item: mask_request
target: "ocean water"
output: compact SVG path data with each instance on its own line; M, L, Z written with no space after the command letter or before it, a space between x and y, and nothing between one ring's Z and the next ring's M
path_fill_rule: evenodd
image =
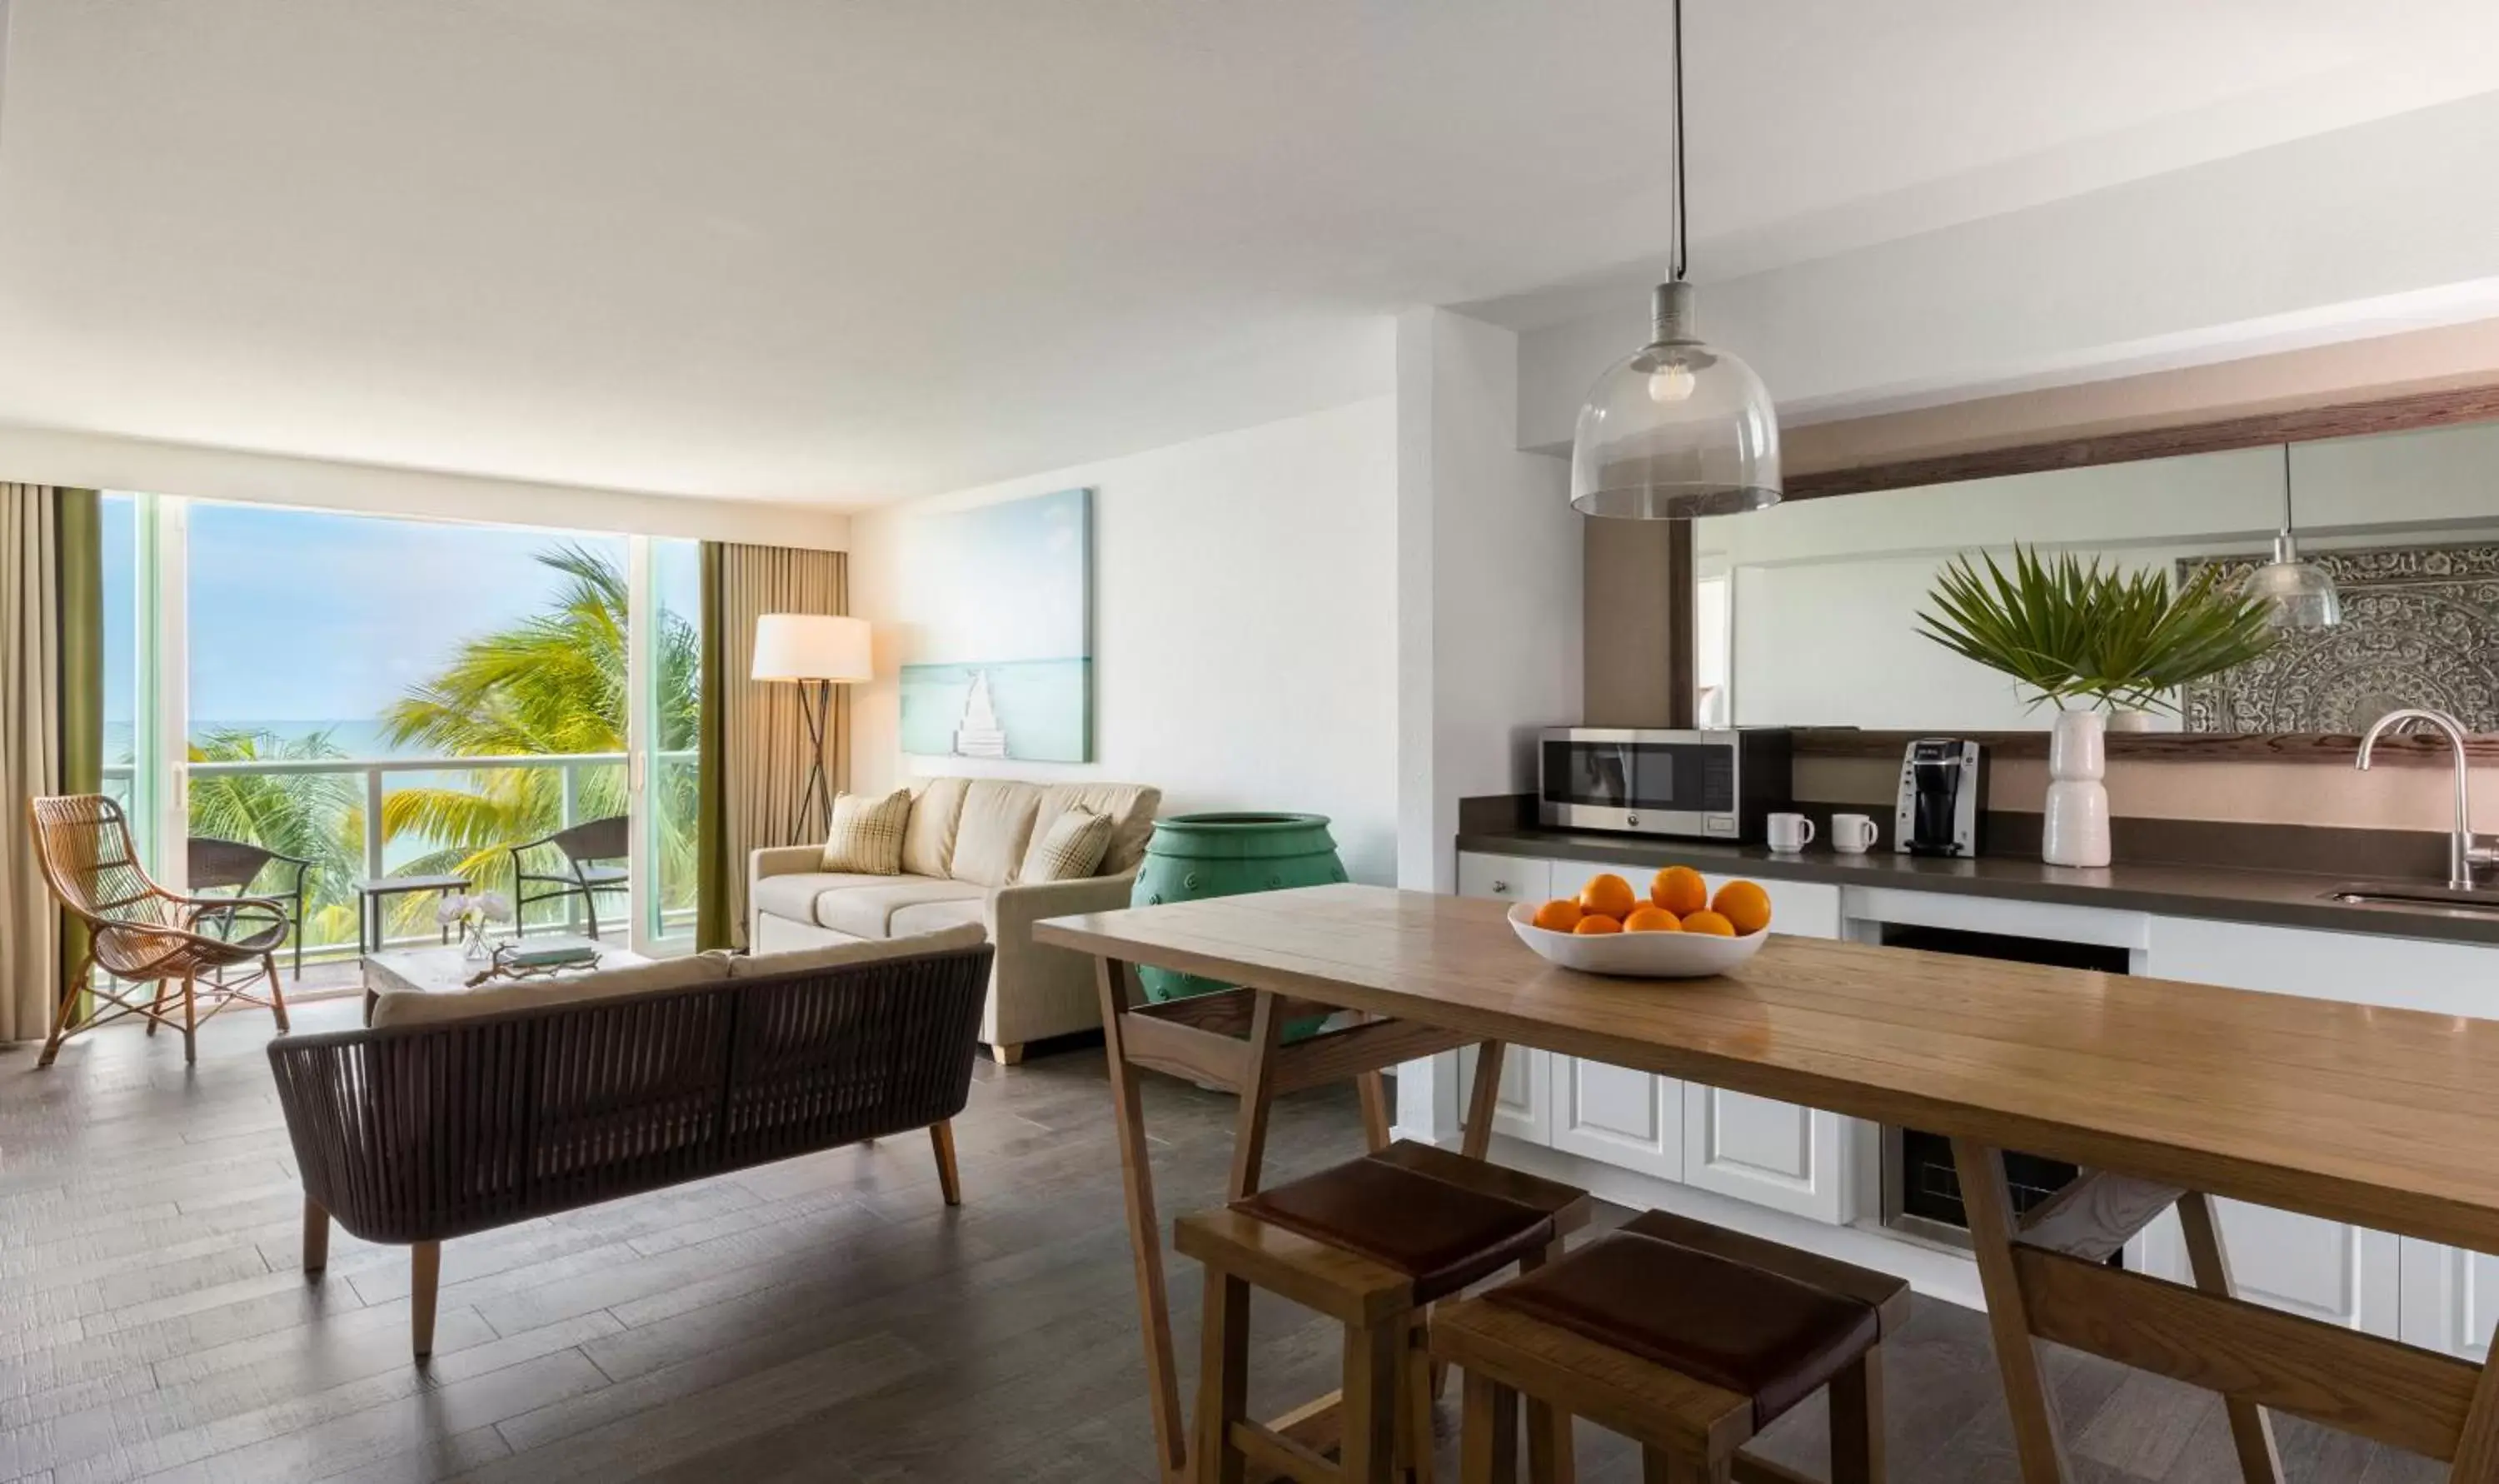
M427 755L423 746L394 747L387 741L383 725L378 720L225 719L192 718L189 734L196 739L216 731L250 731L286 741L298 740L318 733L327 733L333 749L344 758L366 758ZM127 720L109 720L104 729L107 761L114 763L126 763L132 758L134 724ZM264 753L276 751L264 741Z
M956 753L955 735L976 674L987 674L992 709L1006 737L1007 756L1013 759L1079 762L1091 760L1091 662L1087 658L969 664L915 664L902 666L900 677L901 745L906 755L950 757Z

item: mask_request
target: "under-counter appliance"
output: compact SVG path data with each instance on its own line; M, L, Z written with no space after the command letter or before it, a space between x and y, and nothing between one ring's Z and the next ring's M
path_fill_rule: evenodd
M1787 730L1769 728L1688 730L1566 727L1543 730L1540 750L1540 820L1548 825L1745 842L1762 840L1769 814L1787 807L1791 790L1791 738Z
M1950 1139L1937 1132L1888 1124L1880 1129L1882 1221L1887 1228L1962 1246L1970 1244L1966 1212ZM1885 946L2121 974L2128 972L2128 952L2104 946L1887 922L1879 927L1879 941ZM2004 1155L2008 1191L2016 1214L2028 1212L2081 1176L2076 1164L2007 1149ZM2122 1267L2122 1254L2109 1261Z
M1907 744L1899 777L1894 835L1898 853L1920 855L1970 857L1979 854L1985 769L1984 749L1977 741L1947 738L1920 738Z

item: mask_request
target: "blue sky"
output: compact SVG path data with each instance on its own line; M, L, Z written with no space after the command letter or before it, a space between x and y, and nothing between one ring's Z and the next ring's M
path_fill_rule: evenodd
M620 536L351 516L278 507L199 501L191 505L189 546L190 710L195 728L218 723L367 720L440 665L464 637L500 627L544 607L563 581L534 555L569 540L624 561L627 541ZM132 716L133 565L136 549L132 500L108 496L105 513L108 720L126 721ZM693 543L668 543L658 565L667 597L691 608L695 599Z

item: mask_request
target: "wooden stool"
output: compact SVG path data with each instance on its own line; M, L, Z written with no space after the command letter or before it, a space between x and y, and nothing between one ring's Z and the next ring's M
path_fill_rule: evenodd
M1431 1321L1430 1353L1465 1369L1463 1484L1507 1484L1515 1478L1516 1409L1521 1395L1562 1414L1583 1416L1641 1442L1651 1484L1717 1484L1732 1477L1739 1446L1818 1388L1830 1385L1833 1484L1880 1484L1885 1472L1879 1344L1909 1315L1908 1285L1900 1279L1660 1211L1651 1211L1570 1254L1477 1298L1444 1306ZM1533 1484L1565 1484L1568 1471L1546 1472L1530 1461Z
M1309 1484L1388 1484L1403 1468L1420 1481L1429 1479L1433 1384L1423 1324L1426 1306L1515 1262L1531 1270L1559 1254L1561 1239L1589 1219L1590 1199L1579 1190L1419 1144L1400 1142L1373 1154L1175 1222L1175 1246L1207 1268L1200 1389L1191 1471L1202 1484L1239 1484L1250 1465ZM1334 1461L1246 1415L1249 1293L1253 1284L1335 1318L1345 1326L1340 1452ZM1540 1425L1549 1449L1568 1445L1552 1441L1553 1421L1547 1414Z

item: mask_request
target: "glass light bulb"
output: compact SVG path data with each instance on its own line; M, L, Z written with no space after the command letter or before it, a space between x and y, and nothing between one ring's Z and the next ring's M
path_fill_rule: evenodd
M1697 384L1697 378L1689 368L1678 362L1671 362L1649 374L1647 392L1651 402L1660 405L1683 403L1691 397Z

